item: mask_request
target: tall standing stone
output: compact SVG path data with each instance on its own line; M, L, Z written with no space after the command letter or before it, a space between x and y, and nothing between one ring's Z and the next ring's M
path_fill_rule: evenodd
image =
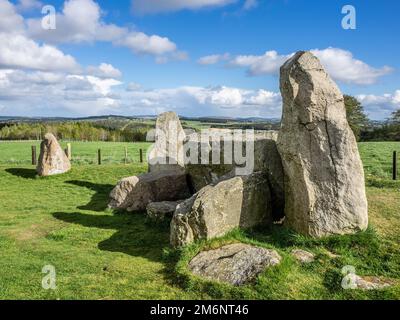
M69 160L63 149L62 149L54 135L50 133L47 133L44 138L41 144L40 150L40 154L37 168L37 172L39 176L48 176L60 174L67 172L71 169L71 165Z
M280 84L283 101L283 110L282 125L278 139L278 149L282 158L285 174L285 204L286 224L302 234L318 237L334 234L347 234L366 229L368 224L368 208L365 190L363 166L358 151L356 140L347 122L343 96L338 88L325 71L318 59L311 52L298 52L281 67L281 75Z
M149 172L156 172L174 170L184 170L184 152L183 143L186 137L185 133L180 122L179 118L175 112L166 112L159 115L156 122L155 139L155 143L149 153L148 159L149 167Z

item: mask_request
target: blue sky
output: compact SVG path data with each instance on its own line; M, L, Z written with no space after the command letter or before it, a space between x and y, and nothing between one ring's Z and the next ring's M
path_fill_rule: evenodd
M41 2L37 0L0 0L0 115L61 116L78 116L108 114L136 115L153 114L172 109L182 115L191 116L211 115L244 117L249 116L280 117L281 105L279 90L279 66L297 50L312 50L344 92L357 96L372 119L384 119L400 107L399 18L400 2L395 0L352 0L348 1L286 0L130 0L109 1L75 0ZM57 13L55 30L42 29L42 7L46 4L54 5ZM342 29L342 6L351 4L356 10L356 30Z

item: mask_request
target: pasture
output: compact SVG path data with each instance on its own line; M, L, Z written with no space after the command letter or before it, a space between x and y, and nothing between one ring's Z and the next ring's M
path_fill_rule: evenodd
M0 299L230 299L400 299L400 182L391 180L392 150L400 151L400 143L360 143L360 151L365 169L370 219L370 227L366 232L355 235L314 240L299 236L281 227L275 226L267 230L236 230L222 238L192 245L178 251L169 248L169 224L155 224L146 220L145 215L111 211L107 207L108 194L119 179L147 171L147 165L139 163L139 149L146 150L150 145L146 143L118 143L72 142L73 158L73 169L65 175L46 178L37 178L31 162L30 147L38 142L0 142ZM201 249L214 247L237 241L241 241L275 249L283 256L283 263L263 273L254 284L238 288L193 277L187 270L186 263ZM353 265L359 275L376 276L392 279L395 283L391 288L378 291L362 291L344 290L341 286L341 268L346 265ZM56 269L56 290L44 290L41 285L43 276L42 269L44 265L53 265ZM316 254L316 261L309 265L300 265L289 254L293 248L306 249ZM103 165L97 165L97 151L100 147L103 155ZM128 147L130 163L124 164L124 148Z

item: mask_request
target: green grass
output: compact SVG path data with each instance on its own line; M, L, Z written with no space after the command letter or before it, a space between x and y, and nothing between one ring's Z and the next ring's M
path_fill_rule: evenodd
M98 149L101 149L102 159L102 163L107 164L113 164L124 163L125 159L125 146L128 150L128 163L138 163L140 160L140 153L139 149L143 149L143 156L145 159L146 151L151 144L149 143L124 143L102 142L71 142L73 159L71 163L80 165L87 164L97 164L97 153ZM31 146L36 146L39 154L40 146L40 142L36 141L26 141L16 142L0 141L0 164L29 165L31 162ZM66 148L67 144L66 140L60 143L63 148Z
M103 166L74 164L72 171L64 175L46 178L36 178L33 166L29 165L30 143L6 143L0 142L0 299L213 299L400 299L400 183L389 181L390 172L391 152L399 144L361 144L360 148L367 175L367 191L369 200L371 225L367 232L351 236L337 237L315 240L299 236L283 228L275 227L270 229L246 231L236 230L222 238L194 244L177 251L169 247L169 224L156 224L148 222L143 214L115 213L106 208L109 192L120 178L146 171L146 165L135 163L126 165L120 164L119 150L126 144L101 144L101 148L117 155ZM238 288L224 284L202 280L189 274L186 263L201 250L237 241L256 244L264 247L276 249L283 257L282 264L264 272L254 284ZM390 289L367 292L341 289L341 268L346 265L354 266L358 274L384 277L397 280L396 284ZM42 267L49 264L54 265L57 273L57 289L48 291L41 288ZM317 259L313 264L303 266L297 263L290 255L291 248L301 248L315 252ZM74 155L83 157L96 151L98 143L73 143ZM130 150L138 150L139 146L131 144ZM378 171L374 175L371 170L376 165ZM336 254L338 258L330 258L329 252Z
M365 174L367 178L375 178L390 179L392 176L392 157L393 151L397 151L398 155L400 156L400 142L366 142L362 143L359 143L359 149L363 162L365 170Z

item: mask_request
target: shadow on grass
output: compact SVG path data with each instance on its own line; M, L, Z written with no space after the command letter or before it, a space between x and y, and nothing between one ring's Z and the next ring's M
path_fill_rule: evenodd
M6 172L18 177L20 177L26 179L35 179L37 175L37 174L35 169L17 168L10 168L5 170Z
M118 252L124 253L133 256L139 256L157 262L164 261L163 256L163 248L169 244L169 229L166 224L154 225L146 221L146 217L142 214L124 214L120 213L111 215L104 215L84 214L76 212L72 213L62 212L56 212L52 215L57 219L66 222L92 228L107 229L114 229L117 231L108 239L98 243L98 248L103 251Z
M69 180L71 181L66 181L66 183L86 188L91 190L95 192L90 201L90 202L85 205L79 206L76 208L83 210L87 210L100 212L105 210L107 207L109 198L109 194L114 186L110 184L99 184L88 182L89 181Z

